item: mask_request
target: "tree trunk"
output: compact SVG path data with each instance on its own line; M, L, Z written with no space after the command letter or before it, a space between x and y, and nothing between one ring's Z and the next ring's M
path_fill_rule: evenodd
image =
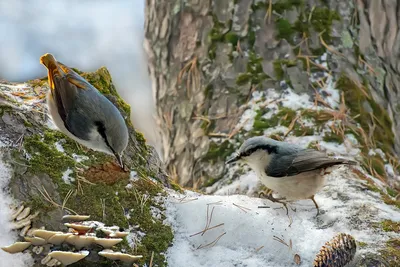
M282 0L213 0L207 1L191 0L187 1L147 0L145 29L146 33L145 47L149 58L149 69L162 139L163 157L171 175L182 185L196 188L210 184L227 174L224 161L236 147L231 140L242 141L241 130L234 130L246 107L246 103L253 91L271 88L282 91L282 85L289 84L296 92L314 94L313 84L307 79L321 70L313 57L319 57L325 53L329 56L328 67L336 82L345 75L354 87L362 88L368 95L366 102L359 97L354 100L362 100L362 109L352 106L352 99L346 98L346 105L357 119L357 114L371 113L375 119L365 116L360 124L364 131L374 137L375 147L381 148L390 155L400 152L400 108L399 101L400 75L399 53L400 39L399 28L400 4L393 0L362 1L332 0L321 1L313 0L296 1Z

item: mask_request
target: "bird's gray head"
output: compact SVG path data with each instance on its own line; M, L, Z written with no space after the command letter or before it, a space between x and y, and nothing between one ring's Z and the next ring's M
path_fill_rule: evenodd
M257 161L261 161L260 164L268 159L270 155L278 152L278 147L282 145L282 142L277 141L263 136L259 136L257 137L253 137L246 140L241 146L234 156L227 160L226 164L232 163L238 161L243 161L249 163L257 163Z

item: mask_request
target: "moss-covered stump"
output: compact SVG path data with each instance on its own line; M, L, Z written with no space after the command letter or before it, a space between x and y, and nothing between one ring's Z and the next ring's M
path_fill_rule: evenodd
M122 170L117 166L113 157L93 151L81 146L54 128L48 118L45 102L45 95L48 89L46 78L38 79L22 84L0 84L0 147L4 162L9 165L13 173L9 185L11 196L20 203L31 208L33 212L41 212L33 221L33 228L43 227L48 230L66 231L66 229L61 220L63 215L77 213L91 216L90 220L103 222L108 226L116 225L130 232L129 236L113 250L144 256L136 263L140 266L148 266L153 255L152 266L166 266L164 253L172 241L173 235L170 227L164 224L163 204L164 186L169 187L168 179L160 167L161 163L154 149L146 145L143 135L135 130L130 120L130 108L118 95L107 69L103 67L92 73L79 73L89 81L118 107L126 121L130 132L129 144L123 155L123 159L128 168ZM112 262L89 255L86 259L69 266L75 267L80 266L110 266ZM38 267L40 262L44 255L34 255ZM93 249L102 250L98 247Z

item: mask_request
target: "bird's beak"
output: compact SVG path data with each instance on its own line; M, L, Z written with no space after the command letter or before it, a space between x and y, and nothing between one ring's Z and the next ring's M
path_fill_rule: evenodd
M124 166L121 155L120 155L117 153L114 154L116 158L118 163L123 170L124 168Z
M234 156L228 159L225 163L225 164L229 164L237 161L241 158L240 157L239 155L234 155Z

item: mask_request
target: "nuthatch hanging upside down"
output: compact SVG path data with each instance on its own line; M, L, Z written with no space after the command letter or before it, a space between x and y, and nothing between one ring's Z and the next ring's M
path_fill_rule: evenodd
M226 162L231 163L237 161L242 161L248 164L254 170L261 181L265 186L274 191L288 201L292 201L304 199L309 199L313 200L319 215L319 209L318 205L314 199L314 195L321 189L325 181L324 177L326 169L332 166L342 164L348 164L353 165L357 162L339 158L330 158L325 153L312 149L303 148L297 145L275 140L261 136L250 138L243 143L235 155ZM280 201L270 196L267 198L275 202Z
M69 137L81 144L94 150L103 152L115 156L119 164L123 167L121 156L128 143L128 130L125 121L116 106L103 95L93 86L70 68L59 62L50 54L41 55L40 61L48 70L48 80L50 89L47 95L47 103L51 117L58 129Z

